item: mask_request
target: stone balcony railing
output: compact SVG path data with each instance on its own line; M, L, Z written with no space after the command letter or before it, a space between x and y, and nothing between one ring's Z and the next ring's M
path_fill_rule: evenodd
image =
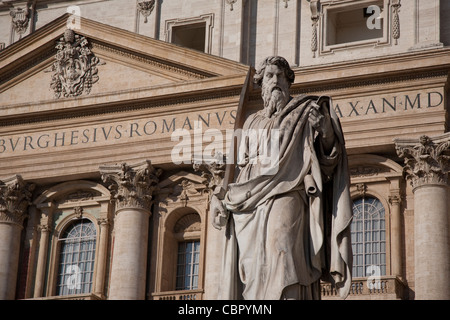
M368 278L354 278L351 286L349 296L345 299L350 300L394 300L403 299L405 286L401 280L395 276L381 276L378 283L372 279L372 286L368 282ZM196 290L183 290L160 292L151 293L154 300L202 300L204 291L203 289L198 289ZM105 298L92 293L90 294L80 294L61 296L44 297L29 299L32 300L101 300ZM331 284L327 283L321 283L321 300L329 300L340 299L338 294Z
M181 290L165 292L160 292L152 293L153 299L156 300L202 300L203 296L203 289L199 289L195 290Z
M78 294L59 296L55 296L43 297L27 299L28 300L104 300L104 297L91 293L87 293L83 294Z
M402 281L396 276L382 276L377 280L371 279L369 283L367 278L356 278L352 279L352 286L350 289L349 296L345 299L350 300L396 300L404 298L404 289L405 287ZM321 296L322 300L340 299L338 294L331 284L327 283L321 283Z

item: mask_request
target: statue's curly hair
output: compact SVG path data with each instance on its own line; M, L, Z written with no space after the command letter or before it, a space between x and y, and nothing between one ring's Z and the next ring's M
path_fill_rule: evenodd
M295 78L295 74L293 70L291 69L289 64L286 59L280 56L269 56L262 61L257 69L253 79L255 83L261 86L263 77L264 77L264 73L266 66L271 65L276 65L284 70L285 75L290 85L293 83Z

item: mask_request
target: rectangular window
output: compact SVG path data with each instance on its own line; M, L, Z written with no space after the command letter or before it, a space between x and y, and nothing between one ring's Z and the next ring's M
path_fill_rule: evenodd
M332 1L330 0L324 0L321 4L321 13L318 24L320 41L319 54L332 54L337 51L352 48L366 46L380 46L389 45L391 40L390 31L391 9L390 2L386 0Z
M335 45L375 39L383 38L383 25L382 20L383 2L374 2L375 7L369 11L367 6L353 8L345 10L343 9L329 10L327 20L326 41L328 45Z
M174 26L172 29L172 35L171 42L178 45L189 48L194 49L198 51L204 52L205 50L206 23L204 22L202 23L190 24L178 26Z
M176 290L193 290L198 288L199 265L200 249L200 242L201 241L197 240L192 241L180 242L178 246L177 272L176 279Z
M177 45L211 54L212 32L214 24L214 14L210 13L196 17L177 19L165 20L165 27L166 41Z

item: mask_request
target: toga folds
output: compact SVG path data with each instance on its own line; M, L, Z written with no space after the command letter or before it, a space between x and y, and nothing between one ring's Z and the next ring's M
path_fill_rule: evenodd
M230 214L227 225L219 293L219 299L281 299L285 287L297 284L302 288L302 299L320 299L320 279L333 283L341 297L347 297L351 283L352 256L350 238L350 226L352 215L347 159L341 127L329 97L301 95L290 100L283 110L269 118L261 111L251 114L244 124L243 129L266 129L257 131L270 135L278 129L279 141L279 159L271 163L273 170L265 171L258 162L248 161L259 154L248 154L235 182L229 184L223 201ZM318 135L309 123L308 118L311 100L329 109L335 136L334 146L328 154L324 152Z

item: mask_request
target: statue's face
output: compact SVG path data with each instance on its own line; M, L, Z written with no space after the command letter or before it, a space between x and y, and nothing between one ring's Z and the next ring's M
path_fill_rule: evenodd
M262 97L264 101L264 105L267 110L266 113L269 117L274 113L279 112L287 103L289 99L289 82L285 75L284 70L276 65L268 65L265 69L263 78L262 83Z

